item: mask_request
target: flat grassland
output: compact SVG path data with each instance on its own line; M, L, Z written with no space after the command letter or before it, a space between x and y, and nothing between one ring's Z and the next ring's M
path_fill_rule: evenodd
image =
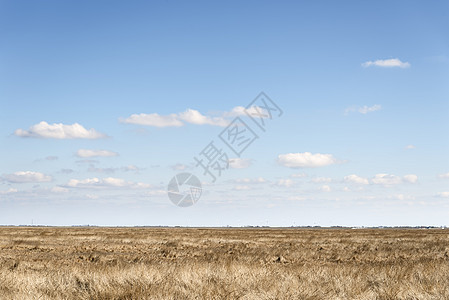
M437 229L364 229L232 228L113 228L79 227L62 228L44 227L0 227L0 299L449 299L449 230Z

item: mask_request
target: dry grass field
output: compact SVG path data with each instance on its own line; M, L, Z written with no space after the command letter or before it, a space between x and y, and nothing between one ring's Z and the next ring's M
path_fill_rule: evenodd
M254 228L250 229L156 228L74 228L2 227L0 233L0 299L449 299L449 231L440 229L421 230L417 229L284 229Z

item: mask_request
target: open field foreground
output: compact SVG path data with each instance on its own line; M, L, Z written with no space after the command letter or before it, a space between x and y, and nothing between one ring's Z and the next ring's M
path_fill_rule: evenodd
M422 230L418 229L246 229L150 228L70 228L2 227L0 231L0 299L449 299L449 231L441 229Z

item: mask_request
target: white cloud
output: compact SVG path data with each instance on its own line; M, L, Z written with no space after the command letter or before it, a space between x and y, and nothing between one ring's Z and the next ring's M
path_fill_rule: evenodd
M441 192L437 194L438 197L447 198L449 198L449 191L445 191L447 192Z
M5 191L0 191L0 195L6 195L16 193L18 192L18 190L14 188L11 188Z
M133 114L129 117L124 119L122 118L118 120L123 123L130 124L134 124L150 126L159 127L179 127L185 125L178 118L177 114L172 114L164 116L160 115L156 113L148 114L140 113L142 114Z
M76 154L79 157L85 158L96 157L109 157L118 156L119 154L115 152L106 150L95 150L83 149L79 149Z
M57 187L53 187L51 190L51 192L56 193L67 193L69 190L67 188L56 186Z
M181 171L186 169L187 167L187 165L179 163L170 167L174 170L176 170Z
M369 184L369 180L367 179L354 174L352 174L344 177L344 181L347 182L352 183L365 185Z
M415 149L416 147L416 146L409 144L411 145L408 145L404 148L409 149Z
M366 106L368 105L362 106L352 106L345 109L345 113L347 114L351 112L358 112L362 114L368 114L366 113L377 111L382 109L381 105L377 104L376 104L372 106Z
M127 165L129 166L125 166L121 168L123 172L124 171L137 171L141 170L140 168L134 165Z
M246 115L245 111L252 115L256 115L260 118L269 118L270 116L269 111L257 106L253 106L248 109L241 106L236 106L230 111L219 113L219 116L211 116L205 115L196 110L190 108L183 112L166 115L160 115L156 113L147 114L143 113L139 114L133 114L127 118L120 118L119 121L123 123L134 124L158 127L177 127L184 126L186 123L198 125L208 125L224 127L228 125L230 122L229 118Z
M328 185L323 185L321 188L322 191L326 192L330 192L331 191L331 187Z
M250 190L251 188L250 186L246 185L238 185L234 187L234 190Z
M401 194L397 194L387 197L391 199L404 200L414 200L415 198L414 196Z
M278 156L278 163L284 166L291 168L308 168L321 167L338 163L337 159L330 154L321 154L319 153L313 154L309 152L303 153L294 153L282 154Z
M294 173L296 174L291 174L290 177L295 178L304 178L308 176L306 173Z
M245 113L245 107L241 106L235 106L231 111L223 113L223 117L234 117L247 115Z
M84 159L82 160L77 160L76 163L79 164L90 164L92 165L98 163L100 162L98 160L88 159Z
M291 196L287 199L293 201L303 201L307 199L306 197L298 196Z
M404 181L410 183L416 183L418 179L418 176L414 174L407 174L409 175L405 175L403 178Z
M81 180L75 179L71 179L66 185L67 187L74 188L130 188L134 189L143 188L148 188L153 187L149 184L130 182L123 179L110 177L105 178L101 179L94 177L96 178L89 178Z
M234 169L242 169L247 168L251 166L252 161L251 159L233 158L231 159L229 159L229 166Z
M250 179L252 178L246 178L238 179L234 180L235 183L239 183L252 184L266 183L268 181L262 177L257 177L259 178Z
M282 179L278 180L275 184L275 185L285 187L291 187L294 183L294 181L290 179Z
M198 111L193 109L189 109L184 112L178 114L179 119L188 123L199 125L207 125L220 126L224 127L228 125L229 123L228 121L221 117L211 117L203 115Z
M366 68L367 67L375 66L380 67L386 67L388 68L393 67L406 68L410 67L410 63L406 62L402 62L402 61L396 58L394 59L387 59L383 60L369 61L362 63L362 66Z
M385 174L376 174L374 178L372 178L372 183L382 185L389 186L398 184L402 183L402 181L400 177L395 175Z
M449 172L447 173L438 175L439 178L449 178Z
M124 172L133 171L137 173L141 169L134 165L130 165L121 167L119 168L117 167L101 168L94 167L93 163L88 169L87 171L89 172L106 173L113 173L120 170Z
M380 185L389 186L396 185L405 183L409 183L413 184L418 182L418 176L414 174L408 174L402 177L402 178L398 176L389 174L385 174L381 173L383 174L377 174L371 179L371 183Z
M62 139L96 139L108 137L104 134L99 132L92 128L88 130L81 125L77 123L71 125L67 125L60 123L49 124L44 121L39 123L32 126L27 130L19 129L15 130L14 135L22 137L47 138Z
M21 171L10 174L5 174L1 177L2 179L11 183L31 183L44 182L48 182L52 180L52 177L39 172L27 171Z
M327 183L332 182L332 178L324 177L317 177L310 180L313 183Z
M238 106L233 108L230 112L225 112L221 115L224 117L230 117L245 116L249 114L258 118L268 118L270 117L270 113L265 109L259 106L251 106L250 108L246 109L246 108L242 106Z
M139 114L133 114L127 118L120 118L119 121L123 123L134 124L158 127L179 127L185 125L184 122L192 124L201 125L226 126L230 123L222 117L212 117L201 114L199 111L192 109L187 109L186 111L174 114L164 115L160 115L156 113L148 114L143 113Z
M370 107L365 105L365 106L359 108L358 111L359 112L363 114L365 114L369 112L372 112L377 111L381 109L381 105L376 105L378 104L374 105Z
M117 168L97 168L93 166L92 166L88 168L88 172L105 173L113 173L117 171L119 169Z
M162 196L167 195L167 190L157 189L153 190L151 190L146 192L145 194L151 196Z

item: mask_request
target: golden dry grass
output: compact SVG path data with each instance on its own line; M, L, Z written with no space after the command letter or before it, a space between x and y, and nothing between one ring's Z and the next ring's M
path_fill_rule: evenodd
M153 228L68 228L4 227L0 230L0 299L449 299L449 231L440 229L423 230L415 229L260 229Z

